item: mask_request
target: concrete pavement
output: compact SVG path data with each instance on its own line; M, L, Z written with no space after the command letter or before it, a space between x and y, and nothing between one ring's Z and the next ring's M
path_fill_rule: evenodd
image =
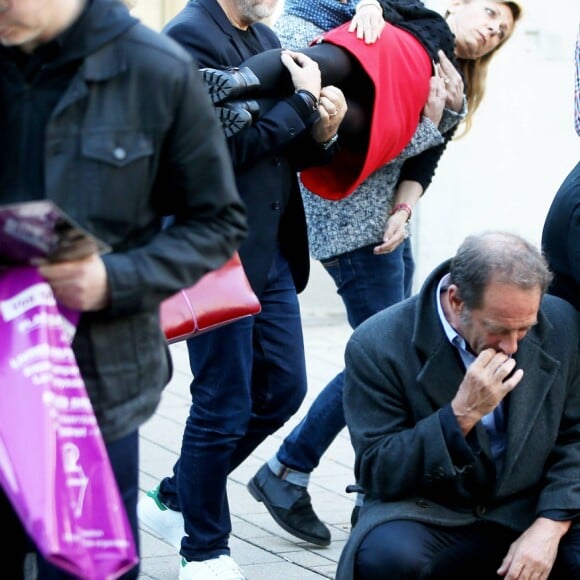
M342 368L344 348L351 329L337 309L337 302L329 300L330 309L309 309L310 301L307 295L303 300L304 333L309 383L309 392L300 410L280 431L266 440L228 479L228 492L233 528L230 545L233 557L246 573L248 580L312 580L323 578L334 578L337 562L350 529L350 517L355 497L344 492L346 485L353 483L352 468L354 456L346 429L341 433L324 456L318 469L314 471L309 488L316 512L331 527L332 543L328 548L320 548L301 541L286 533L275 523L262 504L255 501L246 489L246 484L258 469L277 449L283 438L305 414L311 402L331 378ZM175 369L173 380L165 390L161 405L153 418L142 427L140 445L140 486L142 493L156 486L161 478L170 473L179 452L182 434L190 403L189 386L191 378L185 344L171 346ZM177 580L179 571L179 558L175 548L141 529L142 553L142 579Z

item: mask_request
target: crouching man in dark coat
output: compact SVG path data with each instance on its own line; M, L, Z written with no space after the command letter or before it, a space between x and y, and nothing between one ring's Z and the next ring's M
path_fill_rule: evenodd
M366 493L365 503L339 562L337 580L495 578L580 578L580 536L577 521L580 510L580 398L579 315L572 306L559 298L544 295L552 278L540 251L518 236L500 232L488 232L466 238L454 258L440 266L429 276L419 294L372 317L355 331L346 348L345 414L356 455L355 476Z

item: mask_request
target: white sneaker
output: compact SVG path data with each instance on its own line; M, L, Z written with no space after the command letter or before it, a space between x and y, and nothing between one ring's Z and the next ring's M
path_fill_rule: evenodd
M179 580L247 580L247 578L234 560L230 556L224 555L220 555L219 557L203 561L195 561L189 562L182 558Z
M137 509L139 521L142 524L157 537L167 542L179 550L181 546L181 542L182 538L185 534L184 527L184 521L181 512L170 509L159 500L158 493L158 488L147 492L145 496L138 503Z

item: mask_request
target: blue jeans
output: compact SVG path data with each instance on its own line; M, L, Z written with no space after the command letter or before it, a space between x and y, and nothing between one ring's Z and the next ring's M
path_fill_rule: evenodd
M111 466L121 495L136 545L137 552L139 555L139 539L137 519L138 484L139 474L139 433L135 431L127 436L107 444L106 447ZM17 579L22 577L23 564L26 553L34 550L34 546L26 534L4 492L0 490L0 517L5 533L10 534L10 542L5 544L0 551L2 558L2 572L4 577ZM76 577L51 564L39 555L37 559L38 571L38 578L45 580L74 580ZM139 574L139 564L119 578L119 580L135 580ZM107 509L107 505L102 505L101 509Z
M201 561L229 553L228 542L231 526L226 489L227 477L266 437L279 429L298 409L306 393L306 371L299 303L287 261L279 254L271 266L266 286L260 297L262 313L188 340L190 363L194 379L190 386L192 403L185 427L180 457L173 468L173 476L164 478L160 486L160 498L166 505L183 513L187 537L182 540L181 553L188 561Z
M347 319L353 329L375 313L400 301L411 294L414 264L410 242L408 239L390 254L373 255L374 245L351 251L321 262L325 269L333 279L346 308ZM336 437L346 425L342 403L344 380L344 369L332 379L313 402L306 415L284 440L276 455L278 461L285 466L300 472L309 474L317 467L322 456ZM297 478L293 483L306 483ZM292 481L290 475L287 480Z

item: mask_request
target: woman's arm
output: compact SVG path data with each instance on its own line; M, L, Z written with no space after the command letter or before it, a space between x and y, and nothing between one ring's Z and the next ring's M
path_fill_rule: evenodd
M389 217L386 224L382 243L374 247L374 254L390 253L409 236L408 227L415 205L423 193L431 178L433 169L432 154L424 155L431 151L440 149L436 145L416 155L405 162L403 168L415 158L420 162L412 162L408 177L401 177L397 186L391 208ZM445 84L440 76L434 75L431 79L429 96L423 110L423 116L432 123L433 131L437 134L436 126L440 123L444 110L446 98ZM415 138L419 140L419 133L416 133ZM422 123L429 123L425 119ZM425 168L422 163L426 163Z
M396 190L389 218L386 225L382 243L374 247L374 254L379 254L390 253L408 237L408 227L415 205L423 193L423 188L420 183L413 181L400 181Z

